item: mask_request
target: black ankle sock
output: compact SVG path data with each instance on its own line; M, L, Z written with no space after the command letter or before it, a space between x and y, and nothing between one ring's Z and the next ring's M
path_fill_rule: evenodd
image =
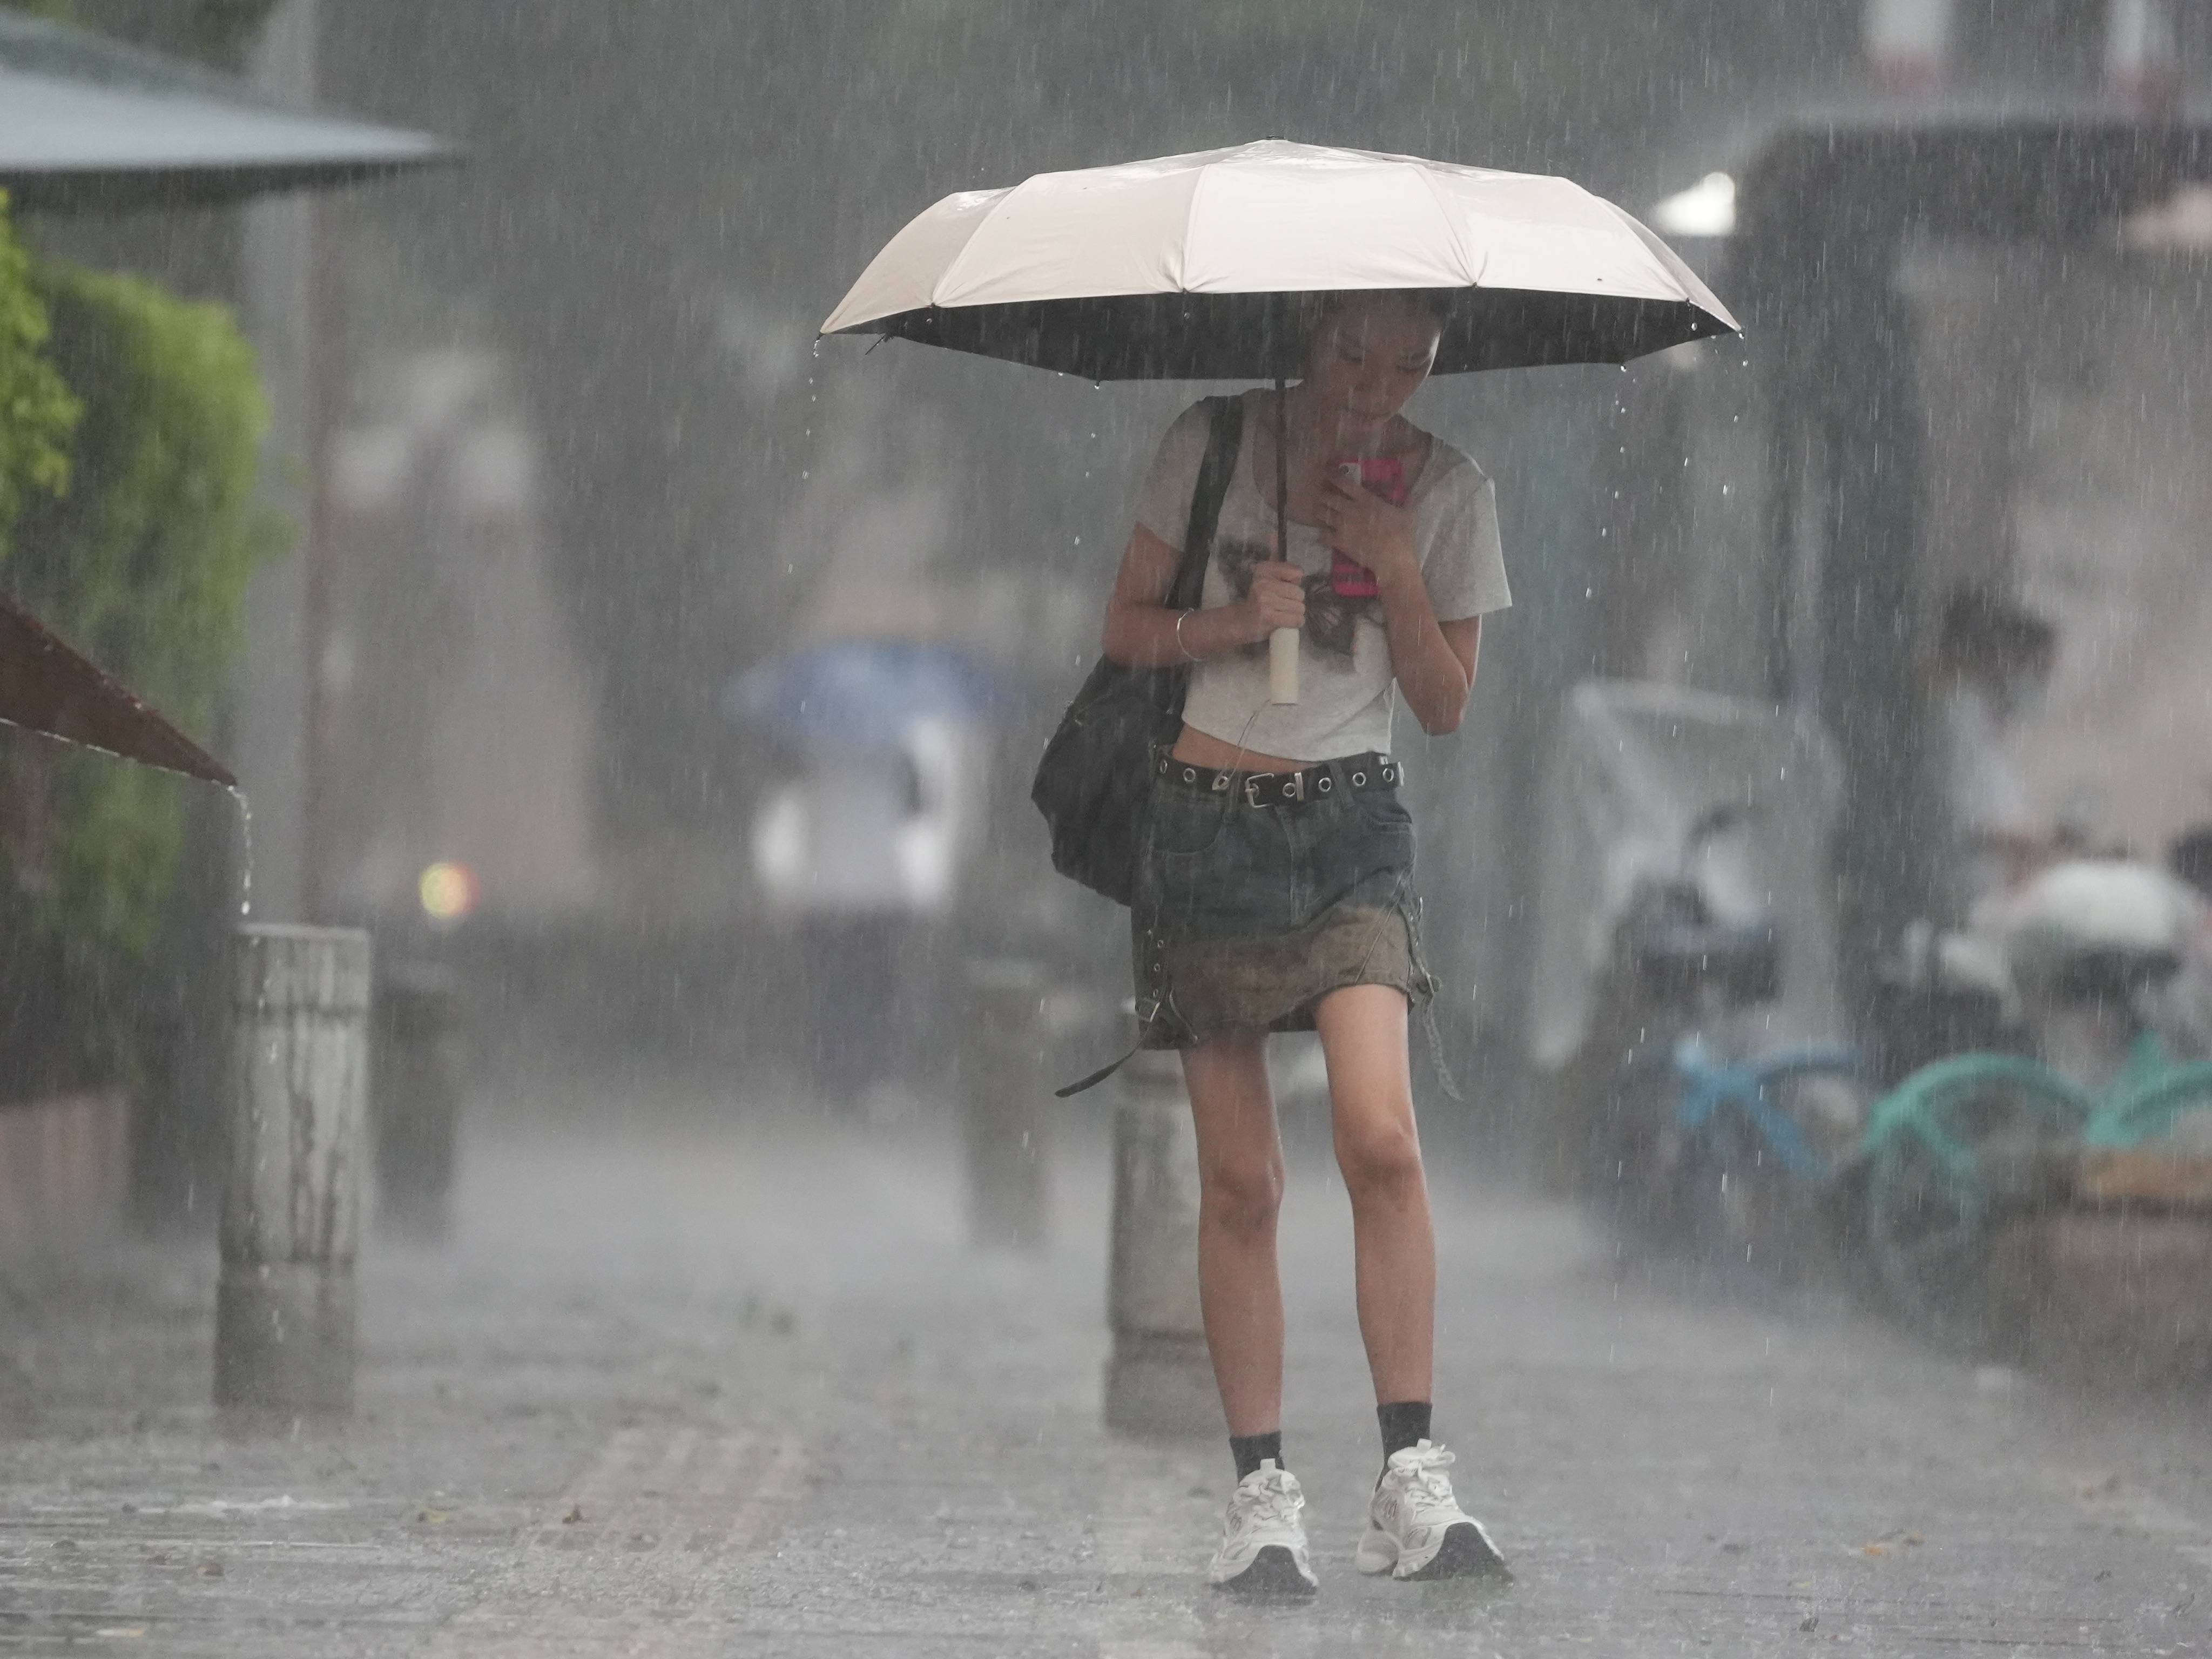
M1258 1470L1262 1462L1272 1458L1279 1468L1282 1468L1282 1436L1280 1430L1255 1435L1230 1437L1230 1444L1239 1481Z
M1382 1404L1376 1408L1382 1437L1386 1469L1389 1457L1398 1450L1409 1448L1431 1437L1432 1407L1429 1401L1417 1401Z

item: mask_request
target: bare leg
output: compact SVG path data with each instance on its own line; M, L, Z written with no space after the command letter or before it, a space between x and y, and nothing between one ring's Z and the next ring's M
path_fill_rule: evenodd
M1316 1006L1316 1021L1323 1044L1332 1099L1334 1149L1353 1210L1358 1310L1378 1404L1431 1399L1436 1274L1434 1237L1411 1094L1406 997L1394 988L1363 984L1335 991Z
M1263 1033L1228 1033L1184 1053L1182 1064L1194 1111L1200 1179L1198 1261L1205 1329L1231 1435L1262 1434L1280 1428L1284 1322L1276 1252L1276 1223L1283 1187L1283 1161L1263 1048Z

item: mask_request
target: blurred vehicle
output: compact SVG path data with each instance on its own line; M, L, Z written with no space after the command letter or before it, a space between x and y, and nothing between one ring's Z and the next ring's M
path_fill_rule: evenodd
M2203 933L2206 905L2191 886L2157 866L2133 859L2074 859L2051 866L2002 896L1983 903L1964 934L1936 936L1922 963L1942 994L1983 1000L1996 1043L1934 1060L1911 1072L1875 1108L1855 1176L1863 1188L1864 1227L1872 1260L1889 1302L1909 1320L1948 1343L1978 1350L2018 1346L2029 1310L2007 1292L2002 1242L2008 1223L2031 1221L2068 1203L2084 1148L2128 1148L2169 1136L2182 1121L2212 1103L2212 1064L2186 1059L2171 990Z
M2194 995L2177 996L2178 983L2202 955L2208 907L2191 886L2153 863L2130 858L2074 858L2059 861L1979 902L1962 927L1945 930L1925 920L1907 929L1901 949L1884 972L1869 1033L1884 1084L1893 1086L1929 1063L1965 1052L2016 1053L2039 1058L2085 1089L2103 1089L2146 1040L2177 1054L2195 1054L2203 1045Z
M1790 1275L1825 1253L1824 1188L1858 1137L1863 1120L1855 1054L1841 1044L1825 860L1836 794L1833 758L1812 724L1746 702L1655 684L1594 682L1578 686L1568 700L1547 801L1548 860L1541 891L1534 1052L1547 1101L1554 1175L1623 1228L1763 1275Z
M1974 931L1994 939L2001 950L2020 1018L2039 1058L2083 1089L2104 1090L2130 1064L2146 1068L2166 1046L2163 1032L2164 994L2181 969L2203 923L2203 904L2188 887L2156 866L2142 860L2081 859L2052 865L1979 913Z

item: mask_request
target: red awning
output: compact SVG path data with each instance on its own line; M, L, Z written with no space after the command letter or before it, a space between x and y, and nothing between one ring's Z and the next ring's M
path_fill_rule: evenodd
M33 617L0 596L0 721L231 787L236 781L231 773L127 690L57 638Z

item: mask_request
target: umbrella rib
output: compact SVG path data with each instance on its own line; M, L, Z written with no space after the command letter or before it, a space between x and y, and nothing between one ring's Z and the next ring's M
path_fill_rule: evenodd
M1025 180L1000 192L998 199L979 215L958 248L932 282L928 292L931 308L939 308L956 303L945 297L953 288L954 277L974 247L978 238L1000 210L1020 189L1031 181Z
M1194 181L1186 204L1183 230L1176 256L1177 268L1174 275L1176 292L1187 294L1193 292L1190 283L1191 250L1200 194L1206 189L1213 165L1210 162L1194 169Z
M1436 204L1447 232L1460 257L1460 264L1467 287L1480 287L1482 270L1487 264L1486 256L1479 264L1470 257L1473 252L1438 190L1436 179L1427 168L1416 167L1412 169L1428 191Z

